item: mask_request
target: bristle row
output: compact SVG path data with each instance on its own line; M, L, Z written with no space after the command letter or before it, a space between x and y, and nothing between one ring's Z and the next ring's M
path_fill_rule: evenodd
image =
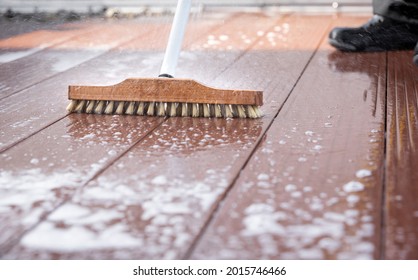
M262 116L262 114L259 107L255 105L234 105L183 103L149 102L102 101L72 100L66 109L70 112L104 114L119 114L136 115L159 116L169 116L173 117L177 116L186 117L206 117L229 118L258 118Z

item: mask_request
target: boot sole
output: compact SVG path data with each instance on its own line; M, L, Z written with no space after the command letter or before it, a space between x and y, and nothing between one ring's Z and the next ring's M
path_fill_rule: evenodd
M352 45L340 42L334 39L329 38L329 44L334 47L342 51L350 52L354 52L358 50Z
M338 41L334 39L329 38L329 44L334 47L342 51L349 52L381 52L386 51L395 50L412 49L408 47L395 47L392 49L386 49L381 47L375 46L369 46L363 49L358 49L353 45L352 45Z

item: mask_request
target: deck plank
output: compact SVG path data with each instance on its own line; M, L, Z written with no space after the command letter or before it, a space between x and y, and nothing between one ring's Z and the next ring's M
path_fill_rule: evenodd
M0 251L2 255L29 229L38 223L44 216L73 195L76 190L84 185L93 178L144 136L163 122L165 118L152 118L129 116L118 116L71 114L59 120L1 155L0 181L2 195L0 219L1 218ZM34 88L51 89L56 83L83 82L87 83L108 84L118 82L123 78L136 74L143 75L149 72L157 72L159 65L153 57L162 58L160 47L155 50L139 51L133 47L142 46L144 41L148 44L164 45L156 40L165 41L168 30L155 23L151 33L129 43L130 47L121 44L112 52L83 64L73 70L67 71L57 79L53 78L50 83ZM222 25L217 21L203 19L190 29L198 28L202 33L198 36L203 36L208 32ZM66 84L57 92L64 97L56 116L62 115L66 105ZM30 112L36 116L46 110L48 104L38 102L38 106ZM29 99L33 102L37 96L31 94ZM41 92L41 98L46 98ZM31 184L37 185L31 189ZM8 99L14 99L17 95ZM90 74L94 70L94 75Z
M24 32L20 34L12 36L4 34L4 35L0 41L0 64L10 62L25 57L49 47L59 44L71 39L73 37L92 32L100 26L100 23L96 23L90 22L86 23L70 23L53 26L46 24L38 30L35 30L31 32ZM21 23L14 23L17 27ZM28 26L23 29L29 28Z
M188 250L228 188L233 182L270 122L273 118L267 117L261 120L170 118L97 178L93 180L71 200L51 214L47 219L23 237L21 241L5 258L181 258L187 256ZM265 89L267 97L275 96L280 100L284 101L290 90L287 83L295 83L325 32L330 21L329 17L312 19L319 25L314 27L306 21L307 26L295 24L302 19L297 17L280 19L265 17L256 21L245 18L214 32L202 42L207 44L217 38L233 38L239 30L245 30L248 35L239 34L239 46L252 47L249 52L231 50L232 55L221 48L229 43L215 44L219 50L203 52L204 44L184 55L179 74L193 76L204 73L201 78L206 82L215 82L216 86L227 86L243 84L251 88L258 86ZM289 40L282 51L274 52L272 48L264 50L265 46L272 43L271 35L276 26L276 32ZM299 44L302 39L304 48L296 51L291 68L277 62L284 61L294 45ZM70 238L74 233L82 234L83 243L79 240L66 248L52 241ZM280 33L278 26L283 27L289 25L295 26L292 32ZM266 77L251 80L247 77L257 72L266 73ZM273 110L278 110L279 103L274 108L269 105L269 114L274 115ZM40 239L47 231L53 238ZM283 80L275 78L277 73L283 73ZM224 59L213 63L215 57ZM253 43L245 40L256 37ZM250 69L244 76L243 69ZM261 59L258 66L255 59Z
M23 233L35 225L46 214L72 196L75 191L99 173L156 126L161 123L164 119L126 116L115 116L71 115L70 117L39 133L28 141L21 143L17 149L12 149L1 155L0 183L1 187L0 214L0 252L4 253Z
M166 42L169 30L168 21L163 21L163 24L156 24L146 27L149 32L132 41L117 46L112 50L55 76L51 78L2 100L0 104L0 124L1 132L0 151L4 151L23 140L66 116L65 108L68 104L67 95L67 88L69 84L103 85L110 85L120 82L128 77L157 76L162 59L163 46ZM207 19L203 18L200 23L189 26L192 33L190 37L197 38L193 30L199 29L201 37L214 28L218 21L214 19Z
M77 68L76 71L67 71L58 81L68 78L67 82L76 80L87 73L94 69L95 73L93 80L90 74L88 83L112 83L112 80L119 79L138 73L153 73L158 74L158 68L162 57L161 49L158 46L164 45L159 42L155 42L155 38L161 38L161 30L145 38L141 38L126 45L118 47L116 51L109 54L102 59L96 59ZM53 135L57 139L69 137L68 131L64 129L70 122L72 131L82 130L91 122L72 122L71 119L78 115L72 115L60 121L3 154L3 158L8 161L16 161L24 173L31 168L31 160L27 160L19 161L21 151L27 150L27 147L38 145ZM78 170L74 164L68 171L68 176L80 177L77 174L81 172L81 182L75 182L69 179L68 185L72 185L66 193L70 193L77 187L82 185L94 175L93 167L96 168L96 172L101 171L96 166L106 166L116 155L110 158L105 150L98 146L95 151L97 155L85 161L80 167L86 171ZM17 236L23 232L36 222L36 218L41 218L43 213L43 205L48 204L50 201L39 202L40 207L35 206L35 210L29 207L28 211L23 211L20 207L16 207L16 212L21 213L15 224L8 220L3 223L9 230L5 235L4 239ZM61 159L51 158L56 150L62 149L65 153L67 147L64 143L58 142L50 148L54 150L46 152L44 157L48 159L48 165L57 166L61 168L52 168L53 172L47 166L45 176L42 168L47 163L40 161L41 174L33 174L41 181L50 176L49 174L62 173L62 166L54 162ZM222 24L217 21L210 20L192 26L191 30L196 29L200 31L198 38L203 37L205 43L207 40L206 32L210 32L215 29L219 29L217 33L221 32L220 28ZM29 225L25 224L23 228L18 222L24 220L25 215L30 215L31 212L40 212ZM109 118L106 116L95 116L95 121L98 127L102 126L104 127L109 126ZM154 51L138 52L151 44L157 45L158 51ZM233 17L238 18L238 22L234 23L234 18L231 24L237 26L241 26L248 18ZM6 175L15 172L3 167L2 174L5 174L5 181L11 178ZM122 133L127 133L132 127L119 127ZM81 135L80 139L84 143L88 143L92 140ZM57 198L57 203L54 196L52 206L59 205L61 200ZM59 191L63 187L59 185L54 186L55 191ZM34 112L38 114L42 109L43 104L40 108L35 108ZM14 191L6 193L10 196L16 195ZM162 119L156 118L152 118L160 121L154 123L155 127ZM196 60L189 60L189 65L194 64ZM7 242L6 247L13 243L13 240ZM195 33L188 37L196 38ZM84 134L92 136L91 131ZM119 155L121 150L113 151ZM186 45L190 40L190 38L186 38ZM83 150L82 143L78 149ZM228 64L230 61L226 60L224 62ZM154 37L154 42L149 41ZM107 81L102 81L104 76ZM34 162L38 161L36 156ZM47 207L46 212L51 209ZM213 69L212 75L216 72ZM232 62L235 58L231 57ZM207 76L211 75L207 72ZM87 145L91 149L91 145ZM74 159L76 162L77 156Z
M382 186L384 152L386 56L380 53L368 54L340 53L333 50L325 40L254 154L195 248L191 258L204 259L359 259L380 258L380 234ZM341 18L335 25L354 25L362 23L364 19Z
M418 155L417 151L418 141L418 70L411 60L412 52L389 52L388 75L387 133L386 197L385 210L385 224L386 248L385 259L418 259L418 205L417 201L418 193Z
M143 37L148 33L153 32L153 29L161 29L162 24L130 23L108 23L105 22L91 27L94 30L77 36L73 36L71 39L15 61L0 65L1 80L0 91L0 99L2 99L54 76L77 66L87 61L100 56L112 49L137 37Z

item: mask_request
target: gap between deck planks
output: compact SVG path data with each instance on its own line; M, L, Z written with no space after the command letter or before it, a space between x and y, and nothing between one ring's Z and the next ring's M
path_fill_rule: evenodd
M418 137L418 69L412 62L412 52L390 52L388 64L388 85L387 120L387 141L386 145L387 155L385 180L386 184L386 200L384 205L385 231L385 259L418 259L418 155L417 151Z
M58 192L52 199L45 194L46 202L40 196L32 195L39 207L34 209L16 206L13 210L15 217L21 215L16 221L8 215L3 216L2 229L0 252L5 253L6 249L19 234L32 227L45 214L40 211L45 206L45 212L50 211L66 198L59 194L60 187L70 193L77 187L86 183L128 148L165 119L157 118L95 116L70 115L23 142L6 153L2 153L2 160L5 164L2 170L2 182L13 186L12 174L22 177L24 181L15 180L15 193L7 193L2 197L6 200L21 195L25 196L24 192L19 186L25 182L44 181L48 178L56 179L62 176L64 180L46 182L43 192L48 192L50 187ZM119 47L118 52L111 53L83 64L75 69L71 70L43 85L44 91L54 89L56 83L62 84L54 95L61 95L53 103L57 106L56 115L45 117L53 120L65 113L67 83L86 76L85 83L96 83L114 81L132 73L147 73L157 69L156 60L146 61L146 60L162 56L157 52L134 53L130 52L124 55L120 51L126 48L130 49L136 47L142 48L151 39L165 40L165 36L159 37L164 30L155 28L150 36L145 36L124 46ZM191 29L199 27L204 34L220 27L219 21L208 21L202 20L201 24L194 25ZM38 101L30 113L38 117L48 104ZM51 141L45 150L40 147L28 153L33 145L39 145ZM98 145L90 157L84 158L94 144ZM33 192L42 192L42 190L26 190L29 198ZM99 137L103 140L96 142L92 141L90 137ZM77 137L89 128L89 133L85 133L85 138ZM137 70L139 61L144 67ZM93 68L96 75L88 75ZM45 96L45 92L37 92L36 94ZM31 100L36 96L31 91ZM113 133L121 135L112 138ZM38 132L43 123L38 124ZM48 161L48 166L42 166L46 161ZM8 99L13 99L20 96L16 95ZM29 220L28 224L21 221ZM112 70L112 64L117 68ZM119 132L113 130L117 128ZM17 115L21 118L26 117Z
M324 40L293 92L240 176L195 248L191 253L191 258L204 259L365 259L380 258L381 232L381 210L384 157L386 62L385 54L345 54L334 51ZM334 23L340 26L351 22L344 18ZM352 24L361 24L365 19L355 19Z
M167 143L172 142L170 147L174 149L173 151L162 145L157 137L151 136L143 141L132 150L121 160L128 161L123 165L123 161L119 161L113 165L110 169L94 180L71 201L60 208L50 216L53 219L45 221L23 238L22 244L30 243L33 236L37 237L39 233L51 226L52 222L51 234L64 234L63 239L69 233L86 233L85 238L93 237L94 239L98 237L100 241L104 241L100 238L106 238L106 230L105 235L97 236L93 233L99 233L97 229L81 227L71 224L70 216L67 225L57 221L62 218L62 214L71 209L80 214L86 209L83 204L91 205L95 204L97 209L93 212L98 215L104 214L109 206L98 196L96 200L93 195L92 200L88 199L88 193L92 194L96 193L100 184L108 182L110 187L109 189L105 188L100 191L109 194L108 198L114 197L116 201L108 201L109 204L115 203L121 205L119 210L123 213L106 213L111 215L116 215L114 219L101 221L96 226L109 226L110 231L128 241L119 246L144 246L143 242L149 242L148 247L145 246L143 253L132 250L100 250L101 243L93 243L92 247L97 246L96 251L84 251L82 247L80 252L69 252L65 253L65 248L60 252L56 253L45 251L37 251L36 246L31 251L30 247L18 246L8 254L9 257L23 256L52 257L95 257L111 257L111 256L131 258L137 256L134 254L142 254L142 257L155 258L162 257L173 258L180 257L184 253L184 242L189 244L194 237L188 235L187 230L184 233L181 228L185 229L188 226L185 219L181 217L181 213L172 213L171 222L172 224L176 219L180 222L170 225L170 221L163 221L164 217L152 211L158 211L158 197L156 195L157 201L155 201L145 193L145 201L142 201L144 209L138 209L137 198L141 201L141 197L133 196L131 202L125 195L131 196L132 192L128 189L142 187L138 192L145 191L151 186L155 187L148 191L152 191L158 188L163 188L164 182L181 184L185 182L185 189L177 191L175 186L171 186L167 194L163 190L160 195L164 204L164 193L169 200L174 199L174 201L168 201L183 210L189 207L197 207L202 213L194 212L193 218L200 222L200 227L203 225L205 220L201 216L208 216L216 203L212 204L220 197L215 187L221 187L221 190L229 186L230 179L236 176L230 172L230 166L219 167L216 162L208 161L208 164L218 170L212 169L213 174L207 173L205 168L203 167L194 175L190 173L184 174L185 178L173 170L175 178L172 182L170 177L159 177L157 172L161 171L157 166L153 166L152 162L163 164L169 164L164 170L170 170L173 166L166 162L161 162L161 153L168 153L168 160L170 157L179 157L180 160L186 160L191 157L186 166L180 166L180 171L184 172L189 168L197 167L195 163L202 156L206 157L213 153L206 149L213 146L219 151L229 151L231 147L243 150L243 155L231 155L233 160L237 156L241 163L235 161L234 169L239 171L243 161L248 157L251 149L257 141L266 125L257 121L253 122L246 120L236 120L230 121L224 120L180 119L169 119L166 123L167 130L173 129L176 134L185 139L171 139L172 134L164 135L170 139ZM310 38L315 37L317 42L307 39L307 43L312 42L304 46L306 50L302 50L296 51L294 65L287 73L288 77L284 81L289 81L293 79L294 84L308 61L319 40L324 33L328 24L329 20L316 19L319 26L322 26L320 30L312 30L303 26L296 25L297 19L294 17L293 22L297 33L288 32L291 39L289 45L284 49L282 54L277 54L273 55L273 52L266 52L263 57L262 52L255 52L255 57L253 56L253 52L247 53L243 56L236 63L244 61L258 63L249 59L256 57L264 59L265 63L269 63L267 68L272 76L271 70L279 70L284 72L278 62L285 58L289 54L285 51L292 53L292 44L298 41L300 36ZM263 79L257 83L267 85L269 92L279 87L280 81ZM112 194L113 179L124 179L128 182L117 183L121 188L115 191L121 191L119 199ZM165 225L165 236L161 237L160 240L154 240L153 231ZM234 67L232 72L235 72L235 79L243 79L242 74L242 69ZM192 200L181 202L178 206L175 200L180 199L183 192ZM278 90L283 99L288 94L287 85ZM254 29L250 32L253 37L259 30L260 26L253 26ZM258 40L268 45L269 41L265 36L261 36ZM176 229L180 232L174 241L173 232L175 227L181 227ZM159 249L153 245L155 241L162 242L159 247L165 248ZM214 57L206 57L207 61L201 65L209 64ZM195 122L199 124L194 132L190 129ZM174 250L167 251L167 245L173 246ZM240 140L235 143L234 141L228 142L228 138ZM197 182L196 186L187 184L187 182ZM272 21L269 26L271 30L275 26ZM57 231L54 231L55 225L55 220L58 226ZM64 230L59 230L60 225L68 229ZM245 83L254 86L251 82L242 80ZM133 176L123 176L122 172L127 172L127 174ZM152 134L163 133L160 129ZM194 231L194 235L200 229L189 229ZM216 72L210 72L206 74L216 75ZM144 217L146 220L141 222L140 216ZM250 131L248 135L241 133L246 131ZM135 170L140 170L142 173L136 174ZM120 220L120 223L114 223L115 219ZM80 118L80 116L72 115L73 118ZM193 138L198 139L200 142L194 142ZM144 170L139 168L144 166L148 168ZM151 159L147 159L147 154L150 154ZM176 252L175 247L182 247ZM312 19L306 20L305 23L311 22ZM201 68L207 72L212 70ZM224 157L220 157L217 161L221 161ZM287 26L281 21L282 27ZM229 70L222 73L227 75ZM148 238L142 234L149 234ZM175 126L173 122L179 122ZM144 152L141 148L147 148ZM149 185L145 184L147 179ZM191 140L191 144L186 142ZM116 170L117 173L110 172ZM145 176L144 180L140 176ZM169 206L167 211L171 211ZM162 223L160 225L152 223ZM130 231L128 235L126 230ZM161 151L157 150L162 147ZM233 135L237 133L237 137ZM187 205L190 201L191 205ZM84 212L88 217L88 213ZM137 238L133 238L131 234ZM138 163L143 163L138 166ZM243 126L236 126L240 124Z
M60 73L64 72L85 62L100 56L112 49L135 38L143 36L147 33L152 32L152 28L163 28L163 25L140 24L140 28L133 24L115 24L103 22L99 24L85 27L88 31L76 36L59 44L53 45L31 55L12 61L8 63L0 64L1 82L0 100L6 98L27 88L31 87ZM22 36L18 42L29 36ZM32 43L25 41L28 45ZM74 33L82 33L78 31Z
M414 171L411 167L416 166L415 162L416 124L416 113L416 81L415 68L410 62L410 55L403 53L390 54L389 74L388 113L389 140L387 144L388 156L388 164L386 176L387 184L387 202L385 206L386 231L386 238L383 242L387 248L383 253L386 258L392 259L405 258L416 259L417 250L414 250L417 235L415 198L416 194ZM340 67L348 69L350 65L343 60L330 56L336 68ZM357 68L352 65L354 72L363 71L362 67ZM309 255L316 251L302 251L300 253ZM332 244L326 245L329 240L322 242L322 246L332 246ZM376 114L377 105L374 105L372 114ZM407 71L398 65L408 65ZM399 59L404 64L395 64ZM82 121L83 125L88 123L87 119ZM367 244L363 244L363 250L367 249ZM129 141L123 137L122 142ZM369 95L366 91L365 98ZM135 125L131 129L136 130ZM63 190L63 196L67 195ZM116 126L122 124L117 122ZM408 128L404 129L406 123ZM405 92L405 96L401 95Z
M146 18L133 21L108 22L108 21L62 25L53 35L51 31L43 30L6 39L0 41L0 50L6 51L0 57L0 62L3 55L7 58L16 56L13 52L22 53L23 57L13 59L7 63L0 64L1 81L0 88L0 100L40 82L95 58L101 57L110 51L118 50L123 46L124 51L135 45L142 51L152 51L163 50L170 25L170 19L164 18ZM205 33L210 26L209 19L201 20L197 24L192 20L187 32L194 34L195 29ZM155 30L159 30L163 40L156 40L147 34L152 34L155 38L157 33ZM135 39L143 37L143 43L140 47ZM211 18L211 23L215 25L215 20ZM40 40L47 40L43 45ZM188 40L194 37L189 36Z
M158 75L158 68L162 59L161 53L169 29L167 24L165 29L158 21L154 28L147 27L149 32L131 42L117 46L111 51L105 52L101 55L87 62L59 74L57 76L23 90L13 96L0 101L0 112L2 117L0 123L2 141L0 145L0 151L4 151L23 140L66 116L65 107L67 103L67 88L69 84L96 84L108 85L119 82L129 76ZM200 23L192 25L188 30L192 35L194 30L198 29L204 34L213 28L217 21L212 19L207 20L203 19ZM48 69L53 66L49 61L41 66ZM53 94L57 98L49 98ZM196 37L191 35L188 40ZM108 38L111 42L114 38ZM26 97L30 95L30 100Z
M17 60L62 43L70 40L77 36L91 32L98 28L98 25L93 22L86 23L70 23L55 25L49 28L47 27L39 26L40 29L32 32L19 34L11 37L6 38L3 37L0 41L0 64ZM2 29L0 32L5 30Z
M120 64L120 61L117 62ZM142 70L146 70L148 69L144 69ZM91 64L90 67L92 67ZM82 73L84 72L82 71L81 71ZM65 106L66 105L62 106L65 107ZM131 57L130 59L132 59ZM107 70L109 70L108 68ZM97 66L96 65L96 67L97 67ZM103 66L103 68L104 68L104 67ZM79 70L79 69L78 68L78 70Z

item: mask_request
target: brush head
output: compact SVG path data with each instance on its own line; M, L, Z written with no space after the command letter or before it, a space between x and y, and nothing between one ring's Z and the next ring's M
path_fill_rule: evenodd
M155 116L166 117L210 117L223 118L259 118L263 116L259 106L253 105L241 105L219 104L178 103L156 102L143 102L133 101L129 102L121 101L116 101L72 100L66 110L70 112L83 113L126 115Z
M69 112L141 115L158 116L206 117L245 118L258 118L262 116L259 108L263 102L263 91L220 89L209 87L192 80L185 79L149 78L128 79L118 84L110 86L69 86L69 98L71 102L67 108Z

